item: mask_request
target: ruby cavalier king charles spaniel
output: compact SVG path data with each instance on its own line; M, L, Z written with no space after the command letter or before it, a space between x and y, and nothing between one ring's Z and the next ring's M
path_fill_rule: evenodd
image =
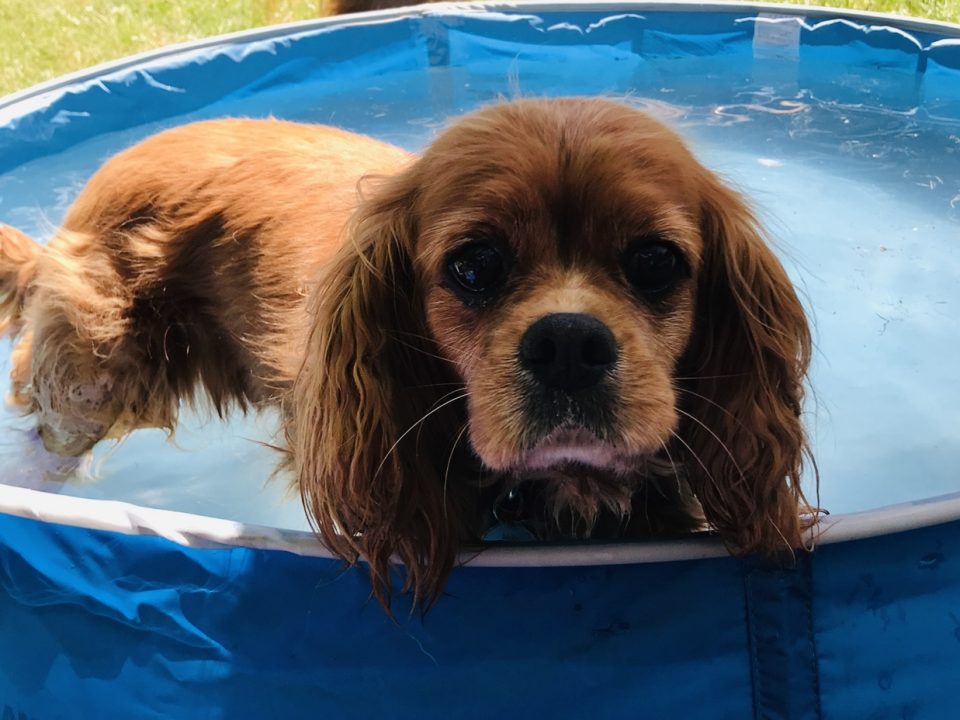
M111 158L88 182L50 243L42 247L11 227L0 226L0 323L14 337L11 400L32 416L46 449L69 457L84 454L100 441L146 427L173 429L182 402L208 402L218 411L277 406L283 419L283 469L291 474L322 543L346 561L367 561L377 597L389 603L391 559L406 566L404 587L425 604L437 598L460 550L505 524L542 540L676 536L713 528L732 552L777 555L803 546L811 517L799 480L808 445L801 421L803 385L810 355L809 325L794 289L743 199L698 162L676 134L636 109L601 99L528 99L492 105L458 119L418 156L359 134L319 125L248 119L209 120L162 132Z

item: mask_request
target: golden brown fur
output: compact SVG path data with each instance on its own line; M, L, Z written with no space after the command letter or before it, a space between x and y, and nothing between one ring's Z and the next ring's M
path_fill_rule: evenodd
M308 515L329 548L349 561L368 560L377 597L389 600L391 557L406 565L406 587L425 603L436 598L460 548L507 515L545 539L687 533L705 517L734 552L773 554L802 546L804 502L798 479L807 444L799 417L811 338L796 294L742 199L695 160L677 136L640 112L606 100L524 100L492 106L459 120L416 159L380 142L332 129L271 121L228 120L195 124L161 134L114 158L90 181L49 246L41 251L13 229L0 229L0 310L20 339L13 374L14 398L35 414L48 448L67 454L82 453L98 440L144 426L173 427L179 400L205 394L217 409L278 404L283 408L289 457ZM632 284L632 257L666 245L676 269L665 291ZM482 266L457 259L473 251L495 255L497 285L481 297L456 285ZM585 385L535 348L562 352L577 342L572 362L600 368ZM546 346L533 329L544 317L575 326L548 324ZM356 183L369 174L381 176L357 200Z
M29 296L18 323L27 328L15 352L25 359L13 369L13 389L36 415L48 449L65 454L80 454L102 437L118 437L137 427L174 428L179 401L202 389L220 413L234 400L242 406L275 403L290 386L301 359L307 320L303 313L303 297L336 247L342 226L355 206L355 180L362 172L396 172L409 157L391 146L337 130L276 121L219 120L178 128L156 136L114 157L95 174L69 211L62 227L32 265L23 265L12 297L18 306ZM1 267L16 268L26 243L5 237ZM85 424L85 433L60 425Z

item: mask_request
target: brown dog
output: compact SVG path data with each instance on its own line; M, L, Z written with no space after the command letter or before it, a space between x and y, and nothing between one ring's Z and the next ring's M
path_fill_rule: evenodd
M734 552L790 550L803 544L801 463L808 447L799 417L811 338L800 302L742 199L697 162L675 134L640 112L607 100L558 99L502 103L461 118L418 158L369 138L329 128L266 120L220 120L189 125L160 134L113 158L91 179L47 248L8 228L3 229L0 271L4 317L19 336L13 371L13 398L34 416L47 448L72 455L138 427L173 428L180 400L208 396L216 409L281 404L292 466L309 515L327 546L350 561L366 557L380 598L389 594L389 560L396 554L407 567L407 584L423 601L436 598L462 544L477 539L495 519L521 524L541 539L685 533L707 519Z

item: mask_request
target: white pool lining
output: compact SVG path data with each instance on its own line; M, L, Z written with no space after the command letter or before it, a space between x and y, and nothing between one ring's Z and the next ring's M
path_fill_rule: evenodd
M239 547L284 551L307 556L332 557L312 533L249 524L187 513L143 507L124 502L73 497L0 484L0 513L51 523L131 535L157 536L190 548L224 548ZM570 566L653 563L726 556L724 546L715 537L695 537L682 540L617 543L540 544L491 546L478 550L465 550L460 561L475 566ZM960 520L960 496L960 492L934 498L861 512L830 516L823 519L813 537L814 545L832 544L911 530Z

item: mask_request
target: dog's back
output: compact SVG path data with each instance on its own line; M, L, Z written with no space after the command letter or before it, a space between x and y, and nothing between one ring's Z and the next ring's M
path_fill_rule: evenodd
M24 262L0 262L0 277L15 272L21 284L3 309L11 329L21 330L21 368L15 368L14 393L38 415L38 424L48 448L67 454L82 452L104 436L120 435L137 426L172 427L180 400L203 394L222 413L234 400L244 407L274 401L289 386L300 362L305 328L304 297L341 241L341 231L357 202L357 182L366 174L392 174L409 160L405 153L375 140L331 128L267 120L230 119L196 123L161 133L113 157L91 178L46 249L31 259L19 251L23 236L3 245Z

